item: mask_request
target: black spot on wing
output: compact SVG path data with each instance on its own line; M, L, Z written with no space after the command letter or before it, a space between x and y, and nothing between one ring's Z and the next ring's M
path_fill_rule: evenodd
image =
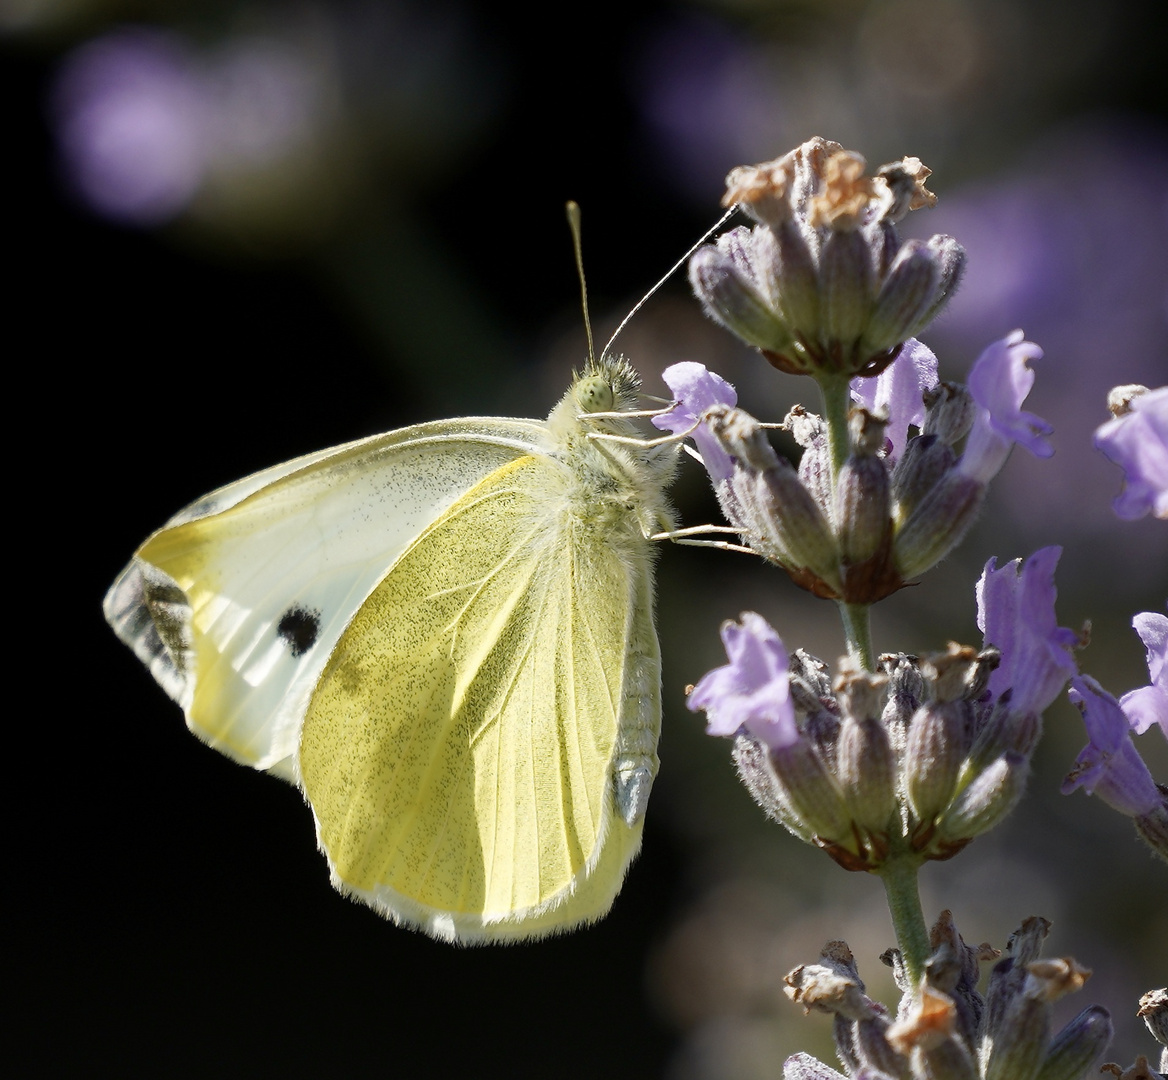
M300 605L294 605L285 612L277 625L277 633L288 645L293 657L299 658L309 651L315 643L319 634L321 611L313 610Z

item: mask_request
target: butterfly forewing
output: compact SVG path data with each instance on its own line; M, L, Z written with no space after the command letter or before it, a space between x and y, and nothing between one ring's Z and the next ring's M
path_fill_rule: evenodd
M195 502L144 544L106 598L106 616L186 711L189 725L201 738L240 761L289 775L299 724L316 679L338 637L393 558L454 501L483 477L528 450L543 428L535 421L483 420L422 425L306 458L302 467L267 470L275 481L257 486L252 477ZM180 625L159 622L161 607L176 595L186 599Z

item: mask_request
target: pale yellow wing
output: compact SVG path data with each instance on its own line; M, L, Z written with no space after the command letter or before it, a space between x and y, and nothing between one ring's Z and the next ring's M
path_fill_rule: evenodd
M474 484L543 441L545 424L535 421L482 418L421 425L306 456L229 485L192 504L146 541L111 588L104 603L107 620L186 713L188 724L202 739L237 760L294 779L293 761L300 721L318 675L344 628L400 552Z
M573 519L564 492L573 479L561 463L536 454L504 465L474 487L410 545L358 612L336 645L305 714L299 754L301 780L338 888L360 897L390 916L451 940L489 940L535 936L597 918L608 910L639 843L644 801L655 770L659 711L659 659L652 621L650 545L627 519L598 513Z

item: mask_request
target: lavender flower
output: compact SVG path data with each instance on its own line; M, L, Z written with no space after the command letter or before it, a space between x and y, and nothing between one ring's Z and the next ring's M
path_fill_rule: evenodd
M1053 576L1062 548L1054 546L1038 550L1024 562L1018 559L998 569L993 558L988 561L977 586L978 626L983 631L985 643L995 645L1001 652L1001 663L990 677L988 687L992 701L998 701L1007 689L1011 690L1010 712L1019 716L1040 714L1054 699L1077 669L1071 650L1079 642L1075 631L1057 626L1054 604L1057 593Z
M998 473L1016 441L1041 458L1054 453L1046 437L1052 429L1046 422L1020 408L1035 379L1026 362L1042 356L1042 351L1018 330L985 349L970 372L967 396L946 384L939 393L929 393L931 405L926 407L925 433L940 436L938 440L913 440L895 479L896 516L901 525L895 540L895 561L904 579L915 577L944 557L961 539L979 513L990 480ZM955 441L971 422L964 452L952 468L944 444Z
M730 171L724 205L738 207L758 224L751 229L739 228L700 248L690 260L688 277L707 314L763 354L771 364L788 373L822 375L875 375L894 359L903 342L916 335L937 315L957 286L964 264L964 250L949 236L901 242L895 226L910 210L934 205L937 197L924 186L930 172L916 157L882 166L873 177L864 176L864 158L834 142L816 136L779 159Z
M1097 429L1094 438L1095 447L1124 471L1124 489L1112 504L1120 519L1133 520L1142 517L1151 510L1157 518L1168 519L1168 386L1149 391L1142 388L1117 388L1117 390L1139 390L1113 406L1114 418Z
M970 373L968 386L980 410L973 425L958 469L963 475L987 484L1003 465L1014 443L1019 443L1039 458L1051 457L1053 449L1046 437L1054 429L1042 419L1020 409L1034 382L1034 373L1027 365L1028 361L1041 358L1044 353L1035 343L1025 341L1022 330L1015 330L1005 338L989 346L979 357Z
M721 635L730 663L707 673L688 696L687 707L692 711L704 710L708 716L707 732L712 735L733 736L743 728L773 750L787 746L800 739L790 695L788 654L779 636L759 614L747 612L742 614L740 624L728 621L722 625Z
M698 446L703 463L716 487L731 475L733 461L704 423L700 423L703 413L715 404L733 407L738 402L734 387L720 376L696 362L681 362L671 366L662 373L662 378L678 403L666 413L653 417L652 422L657 428L676 434L688 433Z
M1154 723L1158 723L1165 736L1168 737L1168 616L1155 612L1144 612L1134 616L1133 625L1147 649L1147 660L1151 685L1128 692L1120 698L1120 705L1134 731L1140 735Z
M1089 676L1076 676L1068 695L1082 714L1089 741L1061 786L1063 795L1082 787L1121 813L1133 817L1145 817L1163 805L1164 800L1132 741L1129 722L1119 703Z
M856 377L850 385L852 399L874 413L881 412L888 418L884 436L889 445L888 458L894 460L902 454L906 445L908 426L923 427L925 414L922 394L937 385L937 357L927 346L914 338L906 341L895 361L874 378Z

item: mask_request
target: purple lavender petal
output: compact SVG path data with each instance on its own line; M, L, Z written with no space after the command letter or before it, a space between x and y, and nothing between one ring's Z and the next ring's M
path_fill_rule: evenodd
M677 434L685 432L693 438L701 454L703 462L715 486L732 474L733 461L706 426L698 422L705 410L716 404L736 406L737 398L733 385L696 362L681 362L670 366L661 374L678 404L670 410L651 421L657 428Z
M889 418L884 434L890 446L888 453L889 460L895 460L906 446L908 426L913 425L919 429L923 426L925 413L922 397L923 391L937 386L937 358L928 346L914 338L906 341L895 361L875 378L856 378L850 383L851 397L873 413L882 412Z
M1008 689L1012 691L1010 710L1019 715L1040 714L1058 695L1067 681L1077 670L1071 650L1079 639L1074 631L1058 626L1055 611L1054 573L1062 548L1053 546L1038 550L1023 563L1017 560L997 570L992 558L987 564L977 588L979 612L978 624L983 630L986 645L995 645L1001 652L1001 663L990 677L989 690L992 700L998 700Z
M1042 419L1020 409L1034 382L1034 373L1027 365L1028 360L1041 358L1042 350L1034 343L1025 341L1022 330L1016 330L1005 338L988 346L975 363L968 380L970 392L979 408L958 469L964 474L986 484L999 471L1014 444L1019 443L1040 459L1053 455L1053 448L1046 437L1054 429Z
M744 728L773 750L793 744L800 738L789 693L788 655L778 634L755 612L742 613L740 623L726 622L722 628L721 635L730 663L706 674L689 695L686 706L692 711L706 711L708 719L707 733L732 737Z
M1060 788L1067 795L1081 786L1123 814L1134 817L1147 814L1160 805L1161 797L1148 769L1132 743L1128 721L1118 702L1088 675L1073 678L1068 695L1082 714L1089 740Z
M1124 520L1135 520L1152 511L1157 518L1168 519L1168 386L1133 397L1129 412L1113 419L1097 429L1094 439L1095 447L1124 471L1124 489L1112 502L1116 515Z
M1147 660L1151 684L1125 694L1120 700L1120 704L1133 730L1141 735L1155 722L1168 739L1168 616L1154 612L1144 612L1134 616L1133 625L1147 649Z

